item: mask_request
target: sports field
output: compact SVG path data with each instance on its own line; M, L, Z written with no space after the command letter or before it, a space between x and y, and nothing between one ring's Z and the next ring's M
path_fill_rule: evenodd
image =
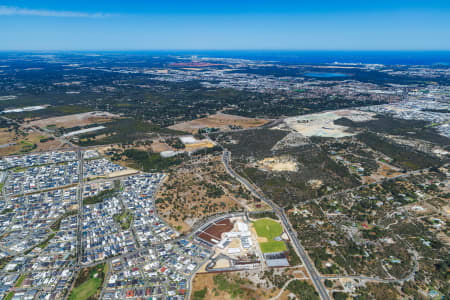
M279 252L286 251L287 249L286 244L282 241L275 241L274 238L278 237L283 233L283 229L280 223L268 218L263 218L252 223L259 237L266 238L268 242L259 242L262 253Z

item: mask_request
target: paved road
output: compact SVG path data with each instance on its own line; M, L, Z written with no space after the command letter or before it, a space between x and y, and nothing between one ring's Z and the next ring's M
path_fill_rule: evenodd
M249 182L245 179L238 175L229 165L230 161L230 151L225 150L222 157L222 161L228 173L234 178L240 182L249 189L254 196L260 199L268 204L280 218L286 231L290 238L298 254L301 258L308 272L313 283L321 298L326 300L330 299L326 289L323 284L319 275L306 252L298 240L294 231L284 212L284 210L267 198L261 193Z
M77 154L79 162L80 173L79 177L78 196L77 194L78 199L79 211L78 216L78 220L77 243L77 266L80 266L82 257L82 238L83 216L83 202L82 198L83 192L83 177L84 173L83 166L84 168L83 152L79 149L78 148Z

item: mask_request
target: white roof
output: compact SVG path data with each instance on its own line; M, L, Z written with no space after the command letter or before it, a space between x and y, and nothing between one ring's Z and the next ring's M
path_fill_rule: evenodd
M197 140L191 135L187 135L189 136L183 136L179 138L182 142L182 143L187 144L192 144L197 142Z

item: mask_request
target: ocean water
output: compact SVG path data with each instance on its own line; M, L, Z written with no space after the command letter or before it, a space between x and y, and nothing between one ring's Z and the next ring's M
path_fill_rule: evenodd
M446 51L326 51L322 50L312 51L264 50L175 50L153 50L149 51L67 51L68 54L87 54L124 55L161 56L165 55L188 56L247 59L259 61L271 61L286 64L324 64L341 63L364 64L403 65L439 65L445 67L450 67L450 50ZM14 52L0 52L0 55L18 54ZM65 51L57 53L64 54ZM46 52L40 52L38 53L45 54ZM52 52L47 53L52 55Z
M395 65L430 65L439 64L448 66L450 63L450 51L322 51L301 51L263 50L259 51L255 50L214 50L187 50L183 51L140 51L135 53L145 54L144 53L161 55L165 54L180 55L195 55L199 57L218 57L237 58L266 61L274 61L289 64L326 64L338 62L339 63L353 63Z
M316 64L329 63L362 63L366 64L405 65L430 65L439 64L446 65L450 64L450 51L221 51L208 53L210 56L235 57L247 58L257 60L271 60L291 64L305 64L312 63Z

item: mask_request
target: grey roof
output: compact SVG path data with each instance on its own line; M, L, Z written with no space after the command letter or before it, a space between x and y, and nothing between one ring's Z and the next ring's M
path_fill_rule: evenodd
M270 267L286 267L290 266L288 260L285 258L279 258L275 259L266 259L267 266Z

